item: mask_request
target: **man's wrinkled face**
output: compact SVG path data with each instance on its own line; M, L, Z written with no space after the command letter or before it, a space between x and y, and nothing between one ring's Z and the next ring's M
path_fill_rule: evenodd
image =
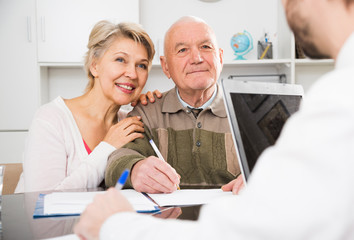
M180 90L184 90L189 92L195 90L204 90L213 86L219 77L222 67L222 55L223 51L217 47L215 35L210 28L205 23L199 22L189 22L187 23L181 23L174 27L169 34L168 41L168 45L166 45L166 61L168 69L168 73Z

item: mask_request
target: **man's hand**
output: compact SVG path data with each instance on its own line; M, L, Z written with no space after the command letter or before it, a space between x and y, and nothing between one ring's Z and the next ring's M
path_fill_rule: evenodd
M244 186L243 178L242 175L239 175L237 178L231 181L227 184L222 186L222 190L225 191L232 191L233 194L238 194L240 191Z
M133 186L136 191L150 193L170 193L177 190L177 186L180 182L180 178L175 169L171 167L168 163L154 156L151 156L147 158L136 163L132 169L131 174L131 181Z
M82 214L79 221L76 225L74 229L74 233L78 235L82 239L99 239L99 232L104 221L112 215L119 212L134 212L134 209L128 201L120 192L113 188L111 188L103 194L96 195L93 202L87 206L85 210Z
M146 94L142 93L139 98L135 101L134 100L131 104L132 107L136 106L140 101L143 105L147 105L148 103L147 98L151 103L155 102L155 98L154 96L158 97L156 98L161 98L162 96L161 92L157 89L153 91L154 92L148 91Z

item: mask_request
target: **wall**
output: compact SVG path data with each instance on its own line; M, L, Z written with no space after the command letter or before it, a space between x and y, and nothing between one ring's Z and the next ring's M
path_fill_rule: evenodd
M306 91L316 79L324 73L333 69L333 62L328 61L323 64L294 59L294 45L291 34L286 23L281 5L279 0L224 0L214 3L207 3L196 0L139 0L139 16L140 22L150 35L155 43L157 52L149 78L144 91L159 89L161 91L166 91L174 86L173 82L165 77L159 64L159 55L163 55L163 42L164 34L170 25L180 17L186 15L193 15L202 18L211 25L215 32L218 40L219 46L224 49L224 67L221 78L226 78L230 75L239 74L267 74L286 73L289 78L288 82L302 84ZM0 131L0 143L2 147L0 155L0 162L20 162L25 143L28 127L36 108L43 104L48 102L60 95L65 98L72 98L82 94L88 81L81 62L58 62L42 63L34 53L30 64L19 61L25 57L19 57L9 62L7 57L1 66L9 69L11 75L20 67L16 74L20 73L26 67L35 72L31 76L25 73L26 78L20 77L22 84L8 83L11 88L17 89L17 85L21 85L21 91L3 91L0 113L7 116L3 113L14 108L7 103L9 96L31 94L31 100L27 100L30 106L23 109L23 113L19 112L21 116L27 115L20 121L24 127L18 127L8 132L9 127L4 128L5 133ZM245 56L249 61L235 63L230 41L232 35L246 30L252 34L255 48ZM32 35L31 43L33 53L40 48L40 44L36 44L36 32L40 35L36 26L42 23L38 15L36 20L35 14L39 14L36 4L47 0L32 0L27 2L32 7L27 7L22 3L27 0L15 0L19 6L14 5L14 9L29 10L33 16L30 18ZM257 61L256 41L263 37L265 32L269 33L270 39L273 43L274 61ZM6 48L2 45L2 51L12 56L11 49L15 49L14 41L6 42ZM22 30L16 33L26 38L28 33L16 26L11 29ZM13 125L20 117L13 117L6 121L7 125ZM2 10L7 13L0 16L5 18L11 11ZM24 16L23 28L29 22ZM10 5L11 0L7 0L0 3ZM3 20L1 27L5 27L8 22ZM65 19L65 22L75 21L75 19ZM71 4L70 0L66 0L64 4ZM76 18L83 14L78 11ZM114 8L110 14L115 14ZM85 11L85 16L91 12ZM89 0L92 5L94 0ZM9 78L3 77L2 81Z

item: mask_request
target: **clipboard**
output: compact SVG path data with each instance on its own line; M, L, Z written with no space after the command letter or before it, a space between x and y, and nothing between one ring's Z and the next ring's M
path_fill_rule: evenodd
M46 196L51 194L39 194L38 198L36 202L34 211L33 216L34 219L40 218L55 217L67 217L80 216L83 211L89 203L89 202L78 205L77 203L72 203L72 206L70 206L70 201L63 205L67 204L70 208L77 206L77 211L72 211L70 210L69 212L62 209L57 211L57 212L46 213L44 203L45 205L45 200ZM143 207L139 209L139 205L133 204L133 206L135 209L137 213L157 213L161 210L160 209L155 203L151 202L151 207L145 208L147 207ZM90 192L83 192L81 193L77 192L73 192L67 193L63 192L62 194L81 194L84 196L87 194L90 194ZM141 194L144 198L145 200L150 202L151 201L147 198L142 194ZM60 192L55 193L57 194L61 194Z

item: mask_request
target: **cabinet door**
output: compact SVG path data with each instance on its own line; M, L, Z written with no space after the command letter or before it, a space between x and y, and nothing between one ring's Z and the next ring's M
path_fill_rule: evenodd
M139 0L37 0L38 49L38 62L61 62L68 63L72 62L76 63L82 61L85 53L90 31L94 25L100 20L109 20L117 23L123 21L139 22Z
M23 130L28 129L30 123L33 115L38 105L38 96L36 52L35 19L35 0L0 0L0 50L1 54L0 63L1 80L0 95L0 131Z

